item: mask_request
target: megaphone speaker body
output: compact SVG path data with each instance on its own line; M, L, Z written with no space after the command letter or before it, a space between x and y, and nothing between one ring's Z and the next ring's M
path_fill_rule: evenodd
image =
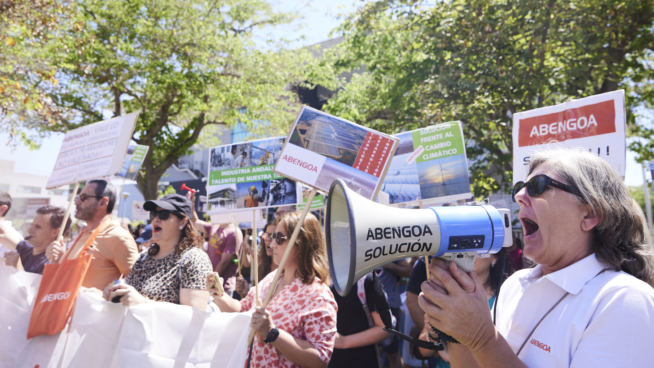
M346 296L355 282L368 273L384 264L400 259L416 256L432 255L456 262L461 269L467 272L473 270L475 257L479 254L493 254L512 243L509 211L496 209L487 205L444 207L435 207L424 209L400 209L379 204L369 200L349 189L340 178L332 182L327 203L326 236L331 274L335 288L340 295Z

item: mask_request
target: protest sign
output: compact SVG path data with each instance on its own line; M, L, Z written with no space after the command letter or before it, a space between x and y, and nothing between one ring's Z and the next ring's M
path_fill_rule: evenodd
M401 206L417 205L417 201L422 201L424 205L449 202L471 198L469 175L461 122L449 122L395 135L400 141L381 188L389 197L389 203Z
M144 209L143 206L145 202L146 201L133 201L132 203L131 218L133 220L149 220L150 212Z
M250 330L251 312L233 313L215 313L205 312L193 307L160 302L142 304L130 307L112 303L91 292L80 293L75 306L73 316L67 328L53 336L41 335L28 340L26 336L31 313L42 276L37 274L21 272L0 262L0 299L0 327L3 332L0 336L0 367L167 367L177 366L192 367L220 367L243 368L247 357L247 337Z
M33 218L37 214L37 210L40 208L50 204L50 198L28 198L27 201L26 210L26 214L29 218Z
M253 221L253 216L251 211L238 211L240 212L224 213L214 214L210 215L210 219L211 223L215 224L244 223L249 223ZM264 211L258 209L254 211L257 218L261 223L265 224L267 217L265 211Z
M397 145L398 139L375 131L309 107L304 106L293 126L274 170L278 174L294 179L324 192L328 192L333 181L338 178L342 178L350 188L369 199L375 198Z
M325 207L326 203L326 195L320 194L316 194L310 206L310 210L316 210ZM303 187L302 196L302 203L297 206L297 210L300 211L304 210L310 192L310 188L306 187Z
M135 180L143 162L149 148L148 146L140 145L130 144L127 151L122 167L120 171L116 176L125 178L127 180Z
M295 181L273 172L273 167L280 155L286 137L271 138L215 147L210 150L209 173L209 179L207 183L208 207L208 214L230 213L238 211L298 204L301 194Z
M558 105L513 114L513 182L525 180L528 174L528 169L531 156L537 151L550 148L563 147L584 149L597 154L611 164L621 176L625 177L626 163L626 134L625 127L626 119L624 90L619 90L568 102Z
M133 113L85 126L68 132L65 136L53 171L46 186L49 189L86 180L114 175L120 171L134 128L138 113Z

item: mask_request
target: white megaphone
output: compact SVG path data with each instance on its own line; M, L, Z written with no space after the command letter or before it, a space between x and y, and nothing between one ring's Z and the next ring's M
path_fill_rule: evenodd
M386 206L369 200L349 189L343 180L337 179L332 183L328 198L325 232L332 279L337 292L343 296L347 295L354 283L371 271L394 260L416 256L433 255L456 263L458 267L466 272L472 271L476 255L491 255L513 244L509 209L497 209L489 205L481 205L446 207L433 207L426 209L402 209Z

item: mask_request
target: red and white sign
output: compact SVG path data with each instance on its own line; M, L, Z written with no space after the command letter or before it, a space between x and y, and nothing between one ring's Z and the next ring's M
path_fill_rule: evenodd
M528 174L528 169L531 156L539 150L557 147L582 148L595 153L606 160L623 176L625 175L626 163L625 106L624 91L620 90L573 101L558 105L517 113L513 117L513 137L514 169L513 182L524 180Z

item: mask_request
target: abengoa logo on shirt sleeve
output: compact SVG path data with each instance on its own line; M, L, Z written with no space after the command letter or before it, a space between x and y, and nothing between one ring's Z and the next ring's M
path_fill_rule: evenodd
M40 303L42 303L54 301L59 300L63 300L67 299L70 295L70 291L68 292L62 292L45 295L42 299Z

